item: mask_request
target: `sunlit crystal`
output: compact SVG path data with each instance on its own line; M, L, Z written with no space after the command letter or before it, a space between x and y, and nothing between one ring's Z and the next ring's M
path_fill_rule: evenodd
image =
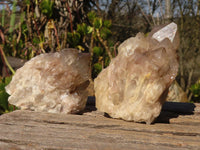
M120 45L118 50L119 52L117 56L111 62L109 66L102 71L94 81L94 85L96 100L96 106L99 111L105 112L114 118L121 118L125 120L130 121L152 123L155 119L160 113L163 103L165 102L169 87L174 80L178 71L178 64L176 51L178 47L179 43L179 38L177 34L177 27L175 31L171 29L171 25L167 25L162 28L156 28L150 33L148 37L145 37L142 33L138 33L136 37L129 38ZM172 23L173 28L174 30L174 23ZM165 34L168 32L169 36Z
M42 54L33 58L29 61L21 68L17 70L10 84L6 87L6 91L11 95L9 98L9 103L15 105L21 109L24 109L38 111L58 113L76 113L84 109L88 95L86 89L89 83L89 55L87 54L79 53L78 50L72 49L67 49L60 52L46 54Z

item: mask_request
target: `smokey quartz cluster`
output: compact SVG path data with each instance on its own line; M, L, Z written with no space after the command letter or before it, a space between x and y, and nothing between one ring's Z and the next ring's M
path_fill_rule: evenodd
M113 59L108 67L104 69L94 81L94 85L96 100L96 106L98 110L104 112L108 114L114 118L120 118L129 121L152 123L155 119L160 113L163 103L165 102L169 87L175 79L177 74L178 70L177 50L179 45L179 39L177 31L177 25L174 23L170 23L170 24L159 27L152 30L146 38L143 33L138 33L136 37L132 37L128 39L121 44L118 49L118 55Z
M75 49L66 49L59 52L46 54L42 54L33 58L29 61L21 68L17 70L10 84L6 87L6 91L10 94L9 103L13 104L22 109L26 109L30 110L47 112L60 113L76 113L84 109L88 95L86 89L89 83L89 64L90 56L87 54L80 53Z

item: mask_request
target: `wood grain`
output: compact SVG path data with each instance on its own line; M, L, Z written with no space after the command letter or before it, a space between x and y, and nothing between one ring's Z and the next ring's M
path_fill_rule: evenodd
M140 123L128 122L121 120L109 118L104 113L96 111L93 100L89 99L86 109L82 114L76 115L53 114L49 113L43 113L28 111L22 111L20 110L0 116L0 150L39 150L37 149L46 150L59 150L61 149L66 150L70 149L93 150L128 150L133 149L144 150L159 150L157 149L176 150L180 149L182 150L189 149L196 150L200 149L200 104L182 103L168 103L164 104L161 114L155 122L154 124L150 125Z

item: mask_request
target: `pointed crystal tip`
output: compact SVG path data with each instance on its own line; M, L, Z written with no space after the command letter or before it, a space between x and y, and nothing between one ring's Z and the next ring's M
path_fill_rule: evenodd
M173 41L177 31L177 25L173 22L169 24L163 28L159 30L155 33L154 33L152 37L158 41L160 42L166 38L168 38L172 43Z

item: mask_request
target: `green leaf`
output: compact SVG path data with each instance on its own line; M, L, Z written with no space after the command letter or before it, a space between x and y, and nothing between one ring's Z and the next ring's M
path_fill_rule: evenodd
M80 24L78 24L77 28L77 32L78 32L83 35L85 36L86 35L88 31L87 30L87 25L84 23Z
M93 22L96 17L96 13L93 11L92 11L87 14L87 15L90 22L90 23L94 23Z
M104 23L103 23L106 28L110 28L112 24L111 20L105 20Z
M81 36L78 32L74 32L73 34L73 38L72 39L74 44L77 45L78 45L78 44L80 40Z
M33 43L35 44L39 44L40 43L40 39L36 36L34 36L33 39Z
M4 90L0 91L0 107L4 109L5 110L9 109L8 108L8 99L9 95L4 91L2 91Z
M200 84L198 81L195 85L194 83L190 88L190 91L193 93L194 97L200 97Z
M8 76L10 77L6 77L5 80L5 84L7 85L11 82L12 78L12 76Z
M81 36L80 33L79 33L75 31L73 33L69 32L67 34L67 38L68 36L67 40L70 45L70 46L75 47L77 47L79 44Z
M87 32L88 34L92 33L94 29L92 28L94 27L88 26L87 27Z
M103 50L102 49L101 47L96 47L96 45L93 49L93 53L98 56L102 55Z
M100 29L102 26L102 19L100 18L95 18L93 24L96 29Z
M109 66L111 59L110 61L109 57L106 57L105 60L105 67Z
M94 72L96 75L100 73L102 69L102 67L100 63L95 63L94 66Z
M0 83L0 91L4 91L6 85L4 84L6 83Z
M5 86L9 84L12 78L10 75L10 77L2 78L0 80L0 108L4 110L0 110L3 111L9 110L8 103L8 99L9 95L7 94L5 90Z
M53 13L53 9L54 1L52 0L42 0L41 4L40 5L41 12L47 16L47 17L51 17Z
M24 0L24 2L26 5L30 5L30 0Z
M82 33L80 34L84 34L83 30L83 26L84 22L83 24L78 24L77 27L77 32Z
M71 32L67 32L67 36L68 38L72 38L73 34Z
M107 39L111 34L112 36L112 32L107 28L103 27L100 31L100 34L103 39Z
M9 111L13 111L18 109L19 108L13 105L9 105Z

